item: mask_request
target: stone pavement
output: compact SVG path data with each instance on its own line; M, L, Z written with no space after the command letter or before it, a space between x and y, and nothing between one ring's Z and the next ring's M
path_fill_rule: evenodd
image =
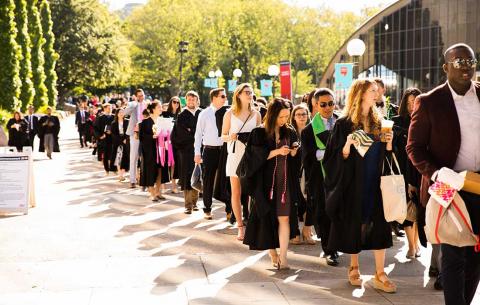
M373 256L371 252L361 253L361 270L366 284L360 289L352 289L346 280L348 256L340 256L341 267L328 267L324 260L319 258L320 246L290 246L289 263L293 270L278 272L272 268L266 252L250 251L234 238L236 231L226 224L222 203L214 203L214 221L205 221L201 211L188 216L183 214L183 204L181 195L166 194L167 200L156 203L149 202L147 194L138 189L130 190L127 183L120 183L112 176L105 177L100 163L96 162L89 149L80 149L76 133L73 127L73 117L62 121L61 144L62 152L53 156L53 160L46 159L44 155L36 153L34 165L36 184L37 206L24 216L0 217L0 305L77 305L218 304L273 304L277 305L324 304L377 304L434 305L443 304L443 295L432 288L433 282L427 275L430 249L422 249L422 258L411 261L405 259L406 248L404 239L395 239L393 248L387 251L387 271L398 286L398 294L386 294L375 291L370 281L374 272ZM473 304L480 304L479 293Z

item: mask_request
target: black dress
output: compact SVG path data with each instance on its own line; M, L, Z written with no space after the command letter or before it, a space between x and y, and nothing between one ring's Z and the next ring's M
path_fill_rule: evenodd
M391 229L384 216L380 186L380 179L383 161L386 156L390 158L390 153L386 152L386 143L377 143L378 147L374 157L377 163L367 169L364 163L366 159L360 156L354 147L351 148L349 157L344 161L342 151L348 135L352 132L352 122L346 118L339 118L336 123L329 140L323 161L326 174L325 180L326 202L326 211L331 220L331 228L328 243L329 249L351 254L358 254L361 250L380 249L392 247ZM371 182L373 191L368 196L372 204L367 218L362 211L364 205L365 173L370 169L376 173Z
M278 170L279 168L279 159L274 158L267 160L270 151L276 148L277 146L274 140L268 138L263 127L258 127L252 130L247 143L245 153L239 165L237 173L242 181L242 185L247 185L246 191L252 199L252 204L249 218L244 240L244 244L249 245L250 250L259 250L274 249L279 247L278 228L278 221L277 217L288 213L290 224L290 238L296 237L298 227L298 222L296 200L293 199L296 195L292 193L297 173L287 170L291 164L292 160L290 155L286 158L287 182L286 187L283 183L283 179L279 174L275 174L275 162L277 164L277 173L282 172ZM297 141L297 136L294 129L286 127L282 129L280 137L282 146L285 140L289 144ZM288 201L282 202L282 195L285 189L288 193L285 196ZM273 185L274 187L273 197L269 195ZM274 176L280 178L273 181ZM287 206L290 210L285 210Z
M173 148L173 152L175 164L174 165L173 172L169 171L168 174L171 179L179 179L179 172L180 156L177 150L174 146ZM173 119L174 124L177 119L179 113L175 114L166 111L162 113L162 117L169 118L173 118ZM164 180L164 173L162 170L162 184Z
M112 134L113 146L112 155L112 159L115 160L117 153L119 147L122 147L123 151L122 153L122 157L119 164L119 168L128 171L129 169L129 161L130 151L129 136L125 133L128 127L129 121L128 119L123 119L123 125L122 132L120 132L119 125L119 121L114 121L111 128Z
M17 148L17 151L21 152L23 148L23 146L27 146L29 145L27 131L28 125L27 121L23 119L17 120L15 118L11 118L7 123L7 127L9 136L8 142L8 146L15 147ZM12 126L15 124L19 124L19 128L18 130Z
M151 117L139 123L139 137L141 150L143 159L142 162L142 168L140 182L140 186L150 187L154 186L157 178L159 165L157 163L157 141L153 137L153 127L155 123Z

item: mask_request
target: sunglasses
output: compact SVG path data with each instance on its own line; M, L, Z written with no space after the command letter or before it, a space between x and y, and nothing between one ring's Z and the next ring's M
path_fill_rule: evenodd
M328 101L330 102L321 102L320 105L321 108L330 107L334 106L336 104L332 101Z
M475 59L467 59L457 58L452 61L447 62L450 63L451 63L455 69L459 69L462 67L470 68L474 68L477 64L479 62Z
M179 101L172 101L173 104L179 104Z
M295 116L298 117L305 117L309 115L306 113L296 113Z
M254 94L253 93L252 91L243 91L244 94L245 92L245 94L250 96Z
M226 95L221 95L220 97L224 99L225 97L226 99Z

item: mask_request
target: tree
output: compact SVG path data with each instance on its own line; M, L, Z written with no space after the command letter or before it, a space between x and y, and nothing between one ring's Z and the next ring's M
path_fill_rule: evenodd
M51 17L51 12L49 2L46 0L40 0L38 7L40 11L42 28L43 36L45 40L44 51L45 63L44 68L46 77L45 84L47 88L48 96L48 105L52 106L56 106L57 90L57 75L55 69L56 62L58 59L58 55L55 51L54 46L55 37L53 31L53 23Z
M21 84L19 76L19 63L18 59L21 55L21 51L16 41L16 37L17 33L16 26L14 19L14 12L15 6L13 0L4 0L0 6L0 89L0 108L8 109L9 110L16 109L20 106L18 98L20 94L20 88Z
M35 92L33 86L32 79L31 50L31 42L28 30L28 21L26 1L24 0L15 0L15 20L17 28L17 36L16 40L21 49L21 55L19 59L20 67L20 71L21 89L19 98L21 103L22 109L25 109L27 105L32 104Z
M107 8L96 0L51 0L50 5L53 24L53 33L56 38L54 44L55 50L60 54L55 68L58 76L59 100L63 100L75 88L105 88L111 86L120 86L125 84L129 76L130 59L129 52L129 43L122 34L118 17L110 13Z
M42 106L47 105L48 101L47 88L45 84L46 77L44 67L45 62L43 49L45 42L43 34L40 16L37 6L38 0L27 0L28 24L29 33L32 45L31 52L32 61L31 59L33 77L32 77L35 93L33 101L33 105L38 109Z

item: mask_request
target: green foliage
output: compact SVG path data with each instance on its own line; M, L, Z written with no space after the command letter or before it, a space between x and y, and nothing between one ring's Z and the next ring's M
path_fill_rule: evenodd
M53 32L56 38L54 44L55 49L60 56L56 65L56 70L58 77L58 85L59 95L62 100L74 88L78 86L86 88L105 88L111 86L118 86L126 84L129 76L130 59L129 52L129 43L122 34L118 17L110 13L107 8L96 0L51 0L50 5L53 24Z
M21 50L16 41L16 37L17 33L16 26L14 19L14 8L15 8L13 0L4 0L0 6L0 107L9 110L15 109L19 107L19 102L18 98L20 94L20 88L21 84L19 76L19 60L17 59L21 57Z
M45 62L43 49L45 42L42 29L40 15L37 6L38 0L27 0L28 22L28 29L32 45L31 48L31 58L33 77L32 76L35 92L33 101L33 105L37 108L48 103L47 87L45 85L46 77L44 67Z
M58 55L55 51L54 47L54 43L55 39L53 31L53 23L51 17L51 12L49 2L46 0L39 0L38 6L40 11L42 28L43 36L45 39L44 51L45 63L44 68L46 76L45 84L47 88L48 96L48 105L52 106L56 106L56 100L58 92L56 87L57 83L57 75L55 69L56 62L58 59Z
M19 98L21 103L22 109L33 102L34 94L35 94L32 81L31 49L30 46L31 42L28 30L28 22L26 0L15 0L15 18L17 29L17 36L16 40L21 49L21 56L19 57L20 69L21 90Z
M6 131L6 125L8 121L12 116L12 112L4 109L0 108L0 128L4 127L4 131Z
M185 81L185 88L203 91L203 80L210 70L222 69L225 79L231 79L233 70L238 67L244 72L240 81L256 83L263 78L268 78L267 71L269 65L276 64L282 60L290 60L297 71L303 71L300 77L307 83L319 83L322 72L339 47L367 17L350 13L339 13L326 9L308 9L291 6L280 0L150 0L146 5L135 10L125 21L124 30L126 34L133 42L131 49L132 60L134 69L131 80L132 85L168 88L171 94L176 94L179 89L179 75L180 57L178 51L178 43L183 40L189 41L188 51L185 55L183 74ZM311 80L307 81L306 74L311 75Z

